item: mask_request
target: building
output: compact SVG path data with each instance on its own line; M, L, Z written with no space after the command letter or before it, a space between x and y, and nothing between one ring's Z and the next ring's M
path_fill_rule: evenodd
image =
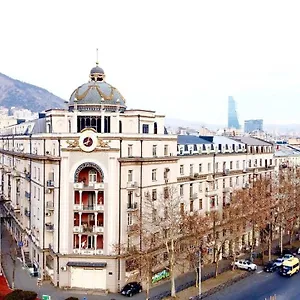
M237 110L236 106L236 102L231 95L230 97L229 95L228 100L228 128L236 129L240 129L240 123L239 125Z
M182 202L182 208L187 211L199 210L204 213L214 209L220 210L229 201L234 188L247 187L252 176L270 176L274 169L274 148L273 144L252 138L233 138L217 136L170 135L165 129L164 116L149 110L127 110L125 99L118 90L106 82L104 71L98 65L90 71L90 80L76 89L71 95L67 110L53 109L40 114L38 119L10 126L0 130L0 154L1 198L6 201L5 207L8 218L5 218L5 223L12 233L25 255L36 267L44 278L49 278L57 287L66 287L107 290L115 292L127 281L134 277L136 272L127 269L126 258L118 258L115 246L120 244L130 246L132 242L131 234L135 229L143 197L149 191L153 196L163 192L167 179L169 183L176 186ZM239 242L239 246L248 245L251 241L251 233L246 232Z
M245 133L249 133L257 131L263 131L263 120L261 119L254 119L250 120L245 120L244 123L244 131Z

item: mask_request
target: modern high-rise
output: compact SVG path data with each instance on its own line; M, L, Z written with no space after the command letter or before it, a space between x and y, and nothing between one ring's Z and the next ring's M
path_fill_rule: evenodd
M263 119L253 119L251 120L245 120L244 125L244 131L245 133L249 133L255 131L263 131Z
M228 128L231 128L240 129L240 125L238 119L236 105L236 103L232 96L229 96L228 99Z

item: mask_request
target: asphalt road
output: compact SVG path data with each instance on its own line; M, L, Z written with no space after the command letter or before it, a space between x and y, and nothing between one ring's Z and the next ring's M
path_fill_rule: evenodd
M265 300L265 299L269 300L270 296L276 295L276 300L300 300L300 290L299 286L300 280L300 273L296 274L290 278L283 277L276 272L272 273L267 273L262 271L258 271L257 273L211 296L204 299L211 300Z

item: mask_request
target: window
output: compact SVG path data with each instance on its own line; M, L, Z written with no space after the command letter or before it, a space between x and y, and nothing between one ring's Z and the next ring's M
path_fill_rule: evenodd
M38 168L38 181L40 181L40 168Z
M168 146L169 145L164 145L164 156L168 156L169 155Z
M180 175L184 175L184 165L180 165Z
M184 215L184 203L180 203L180 214L183 215Z
M127 225L129 225L129 226L133 224L133 218L131 213L130 212L127 216Z
M239 183L239 177L236 177L236 184L238 187Z
M94 170L90 170L89 173L89 184L92 184L97 182L97 172Z
M193 205L194 201L192 200L190 200L190 212L193 212Z
M232 187L232 177L230 177L229 182L229 186Z
M193 194L193 184L190 184L189 187L190 198L192 198Z
M236 161L236 169L239 170L239 161Z
M157 220L157 209L153 208L152 213L152 222L156 222Z
M260 167L262 167L263 163L262 159L260 159Z
M158 123L154 122L154 134L157 134L158 132L157 128L157 124Z
M156 181L157 179L157 169L152 169L152 181Z
M212 172L211 171L211 163L208 163L208 173Z
M36 179L36 176L37 172L36 167L34 167L34 179Z
M35 185L34 187L34 198L36 198L36 194L38 194L36 192L37 190Z
M133 170L128 170L128 182L132 182L133 180Z
M170 169L169 168L165 168L164 171L164 180L168 180L169 176L168 176Z
M226 187L226 183L224 178L223 181L222 187L225 188Z
M251 158L248 162L248 166L251 167Z
M167 199L169 198L169 191L168 187L165 187L164 190L164 198Z
M157 190L156 189L152 189L152 199L153 201L157 200Z
M133 145L131 144L129 145L128 146L128 157L132 157L133 155Z
M203 200L201 199L199 199L199 210L202 210L203 208Z
M40 199L40 188L38 188L37 191L37 196L39 202Z
M184 194L184 189L182 183L180 186L179 192L180 190L180 196L183 196Z
M143 124L142 126L143 134L148 134L149 132L149 125L147 124Z
M202 164L199 164L199 173L202 173Z
M193 164L190 164L190 174L193 175Z
M153 145L152 150L152 154L154 157L157 156L157 145Z
M219 168L219 163L217 161L215 164L215 172L218 172Z
M203 191L203 187L202 182L199 182L199 192L202 192Z
M230 170L234 169L233 168L233 163L234 162L230 161Z

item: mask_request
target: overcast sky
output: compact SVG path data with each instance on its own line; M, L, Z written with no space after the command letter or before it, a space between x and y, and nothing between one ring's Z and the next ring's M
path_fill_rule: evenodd
M47 1L17 0L0 2L0 72L17 79L40 86L67 100L74 89L88 80L89 71L95 64L96 58L95 49L99 47L99 64L106 72L106 81L119 89L127 101L128 107L155 110L170 117L209 123L225 124L227 120L227 98L231 94L237 102L240 121L252 118L263 118L266 123L299 123L300 95L300 1L228 0L212 1L191 0L183 1L169 0L145 1L138 0L74 1Z

